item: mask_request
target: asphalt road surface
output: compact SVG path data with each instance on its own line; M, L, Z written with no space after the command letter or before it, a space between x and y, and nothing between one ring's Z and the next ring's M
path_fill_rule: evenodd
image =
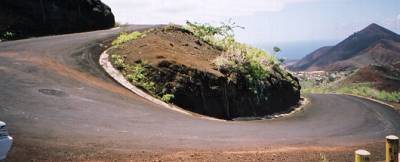
M310 103L304 107L304 111L295 114L289 117L274 120L242 122L228 122L214 121L186 115L169 110L154 104L141 98L122 87L108 76L98 64L99 55L116 35L123 30L140 30L149 26L131 26L125 28L57 36L46 37L0 43L0 119L8 124L10 133L15 139L15 144L10 155L11 159L20 156L26 156L59 157L69 154L75 154L72 150L99 154L107 152L114 152L180 150L194 149L199 150L228 149L239 149L275 146L342 146L359 145L381 141L386 135L400 132L400 114L386 106L367 100L349 96L335 95L309 95Z

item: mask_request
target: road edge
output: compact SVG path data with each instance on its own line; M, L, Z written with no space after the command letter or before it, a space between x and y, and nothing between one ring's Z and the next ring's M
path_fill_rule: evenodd
M361 98L368 100L384 105L392 108L396 110L396 107L390 104L383 101L378 100L373 98L362 96L352 94L344 93L342 94L344 95L351 96Z
M393 109L394 110L399 110L396 107L386 102L372 98L368 97L362 96L346 93L309 93L312 94L327 94L338 95L351 96L367 100L381 104L389 107Z

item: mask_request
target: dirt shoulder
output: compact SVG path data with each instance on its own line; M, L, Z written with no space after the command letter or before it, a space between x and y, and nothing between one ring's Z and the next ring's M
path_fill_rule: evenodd
M366 149L372 153L371 161L383 161L385 158L384 153L385 147L384 142L377 143L360 146L343 147L339 146L335 147L310 147L306 146L302 147L266 147L257 149L221 150L210 150L206 151L202 150L188 150L162 151L156 152L147 150L137 151L132 151L110 150L106 148L100 149L98 147L89 145L85 147L72 147L54 146L46 144L41 144L24 141L16 143L9 157L6 161L133 161L208 161L212 162L229 161L274 161L279 162L283 161L294 162L301 162L305 161L310 162L319 162L324 158L331 162L335 162L354 161L354 151L361 148Z

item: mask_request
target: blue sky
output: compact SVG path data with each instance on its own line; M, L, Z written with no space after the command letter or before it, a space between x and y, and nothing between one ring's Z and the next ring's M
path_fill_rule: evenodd
M254 44L285 42L308 41L322 41L341 40L353 33L361 29L374 22L400 34L400 0L102 0L113 9L117 21L124 23L139 24L158 24L173 23L182 24L187 20L217 24L230 18L242 26L246 27L246 30L237 31L237 39L243 42Z

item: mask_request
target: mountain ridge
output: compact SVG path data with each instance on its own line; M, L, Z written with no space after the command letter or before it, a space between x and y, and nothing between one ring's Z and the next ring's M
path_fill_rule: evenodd
M336 71L359 68L372 64L392 64L393 61L400 60L400 35L397 34L377 24L373 23L363 29L353 34L334 46L329 47L322 47L308 55L295 64L287 67L293 71L312 71L317 70L332 71ZM362 59L362 63L358 61Z

